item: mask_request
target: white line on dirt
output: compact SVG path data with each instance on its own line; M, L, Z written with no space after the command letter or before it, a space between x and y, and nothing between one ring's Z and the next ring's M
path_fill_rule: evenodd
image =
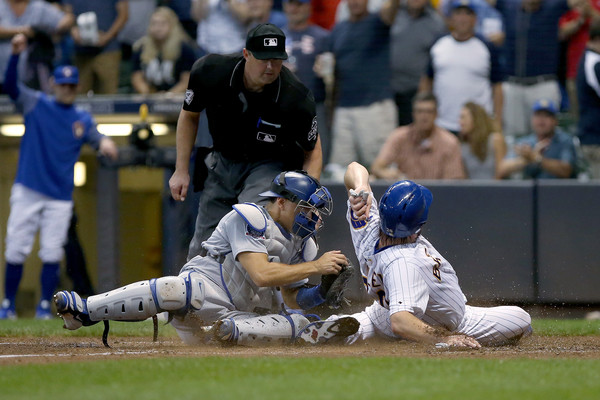
M93 353L82 354L82 355L93 356L123 355L133 355L146 354L157 353L157 351L153 350L147 351L117 351L113 352ZM16 354L0 355L0 358L9 358L32 357L70 357L78 354L66 354L64 353L60 354L55 353L53 354L47 353L49 354Z

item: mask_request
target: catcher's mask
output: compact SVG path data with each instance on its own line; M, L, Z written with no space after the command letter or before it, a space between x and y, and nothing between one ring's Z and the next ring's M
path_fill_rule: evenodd
M323 225L322 216L330 215L332 211L332 199L330 194L326 187L322 186L316 179L308 175L306 171L287 171L281 173L276 176L271 185L271 190L261 193L260 196L271 197L281 197L296 203L296 215L292 229L292 233L304 239L313 236Z

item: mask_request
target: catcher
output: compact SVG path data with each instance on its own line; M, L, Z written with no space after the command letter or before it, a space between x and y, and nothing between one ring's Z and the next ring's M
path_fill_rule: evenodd
M72 330L91 325L103 320L140 321L166 311L180 338L187 344L200 344L212 338L220 342L245 345L273 342L298 342L316 343L345 338L358 330L358 321L351 317L330 321L310 321L301 313L285 311L289 309L308 310L325 302L328 297L335 303L341 297L329 290L341 290L351 274L347 259L340 251L330 251L315 260L318 248L314 236L322 226L322 216L331 214L332 200L328 190L303 170L279 173L272 183L271 190L260 194L271 199L265 207L250 203L238 204L222 219L209 239L202 243L203 252L186 263L178 276L169 276L138 282L104 293L83 299L75 292L61 291L55 294L54 299L58 314L64 319L64 328ZM307 284L307 278L316 274L323 275L321 285L313 286Z

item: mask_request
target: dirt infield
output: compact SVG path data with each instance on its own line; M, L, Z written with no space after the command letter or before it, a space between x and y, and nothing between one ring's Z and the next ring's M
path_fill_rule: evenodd
M338 345L316 346L275 346L255 348L243 347L223 347L216 344L192 347L184 345L177 337L161 338L156 342L152 342L151 338L129 337L116 337L108 338L112 348L104 348L100 338L59 337L36 337L0 338L0 365L43 364L100 360L111 360L135 358L174 357L207 357L212 356L235 357L255 357L259 356L286 357L349 357L354 356L367 357L456 358L460 357L497 359L522 358L540 359L556 358L600 359L600 336L549 337L535 335L523 340L519 345L473 350L444 349L439 350L432 347L406 342L370 342L348 346Z

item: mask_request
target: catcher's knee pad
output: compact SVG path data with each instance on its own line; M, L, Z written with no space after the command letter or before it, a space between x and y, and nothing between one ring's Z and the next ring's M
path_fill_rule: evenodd
M195 308L201 306L203 298L203 286L197 283L195 288L192 288L192 281L182 277L169 276L135 283L99 295L91 296L87 299L88 313L92 321L107 320L138 321L146 319L160 312L166 311L175 312L186 310L190 305Z
M215 333L218 340L226 342L232 342L237 344L250 346L255 345L261 345L267 343L289 343L295 340L296 336L309 324L309 320L301 314L280 315L273 314L242 319L228 319L220 321Z
M186 287L186 308L194 310L200 310L204 302L205 296L205 288L203 280L198 273L194 272L186 272L178 277L179 279L183 279L185 283Z

